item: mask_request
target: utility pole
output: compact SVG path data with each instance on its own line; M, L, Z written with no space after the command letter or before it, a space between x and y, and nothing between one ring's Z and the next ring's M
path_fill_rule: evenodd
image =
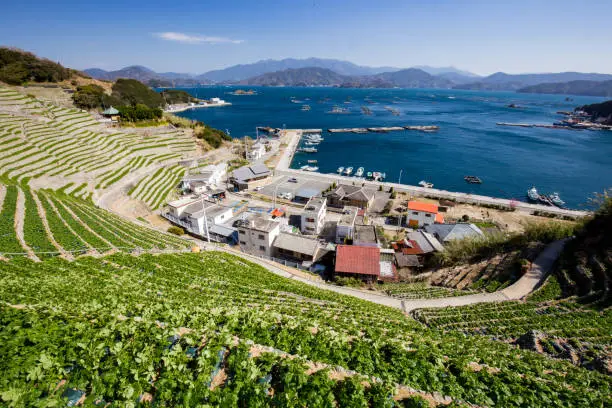
M206 237L209 244L210 242L209 230L206 213L206 209L204 201L205 194L201 194L203 210L204 220L205 225Z
M398 228L402 226L401 225L402 214L401 211L398 217ZM401 178L403 170L404 169L400 169L399 179L398 180L398 184L401 184Z

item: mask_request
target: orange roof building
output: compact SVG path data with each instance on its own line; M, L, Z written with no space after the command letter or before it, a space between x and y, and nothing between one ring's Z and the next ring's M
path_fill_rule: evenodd
M438 205L435 204L417 201L408 201L408 214L407 218L409 226L414 228L437 223L444 223L444 217L439 211Z

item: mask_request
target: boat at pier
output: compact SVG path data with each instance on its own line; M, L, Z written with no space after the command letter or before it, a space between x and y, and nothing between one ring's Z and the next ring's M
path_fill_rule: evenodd
M359 167L355 173L355 177L362 177L364 172L364 167Z
M557 192L553 192L553 193L549 195L549 198L554 205L559 207L563 207L565 204L566 203L562 200Z
M319 144L321 142L306 141L305 144L307 146L314 146Z
M527 191L527 195L530 200L534 202L538 202L539 200L540 195L537 190L535 186L533 186Z
M318 170L320 168L316 166L314 166L306 165L301 167L301 170L314 172Z
M340 167L337 169L337 173L342 174L344 171L344 167L340 166L342 167Z
M381 181L385 179L386 177L386 173L382 172L373 172L372 175L372 179L375 181Z
M306 153L316 153L319 151L315 148L311 147L306 147L302 148L299 148L298 151Z
M471 184L482 184L482 181L479 177L475 176L465 176L464 179L467 182Z
M319 162L316 160L308 160L307 162L310 164L316 164Z
M353 171L353 167L348 167L344 170L344 174L348 176L349 175L351 175Z
M423 180L419 182L418 185L425 188L433 188L434 184Z

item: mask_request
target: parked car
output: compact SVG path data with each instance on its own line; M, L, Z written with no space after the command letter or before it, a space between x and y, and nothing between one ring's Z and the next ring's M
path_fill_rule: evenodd
M296 183L298 182L297 178L292 178L288 179L288 182Z
M259 187L255 187L254 190L255 191L259 191L263 189L263 187L261 186L257 186Z

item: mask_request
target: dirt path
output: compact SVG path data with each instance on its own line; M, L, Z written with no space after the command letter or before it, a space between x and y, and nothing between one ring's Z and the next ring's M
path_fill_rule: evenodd
M2 184L0 184L0 211L1 211L3 206L4 200L6 193L6 186Z
M41 203L37 194L32 189L32 197L36 203L37 209L47 235L49 239L52 244L65 258L71 260L75 258L71 254L66 252L57 242L54 238L52 233L49 227L48 222L46 217L46 213Z
M33 250L29 247L25 241L24 236L24 229L25 207L25 196L22 190L18 188L17 193L18 191L16 206L15 218L14 227L16 234L17 238L25 252L27 252L29 257L34 260L40 261L38 257L34 254Z

